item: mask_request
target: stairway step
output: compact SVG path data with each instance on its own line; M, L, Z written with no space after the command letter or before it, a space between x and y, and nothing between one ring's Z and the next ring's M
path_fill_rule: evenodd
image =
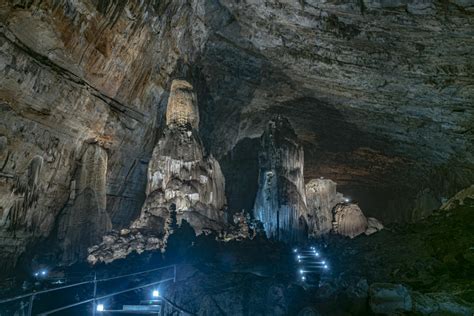
M157 312L161 311L161 305L123 305L123 310L126 311L152 311Z

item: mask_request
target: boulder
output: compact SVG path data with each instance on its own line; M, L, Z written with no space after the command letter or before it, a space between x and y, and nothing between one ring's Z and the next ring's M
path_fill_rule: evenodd
M395 313L411 311L413 305L411 296L407 288L399 284L383 283L373 283L369 289L369 303L371 310L375 313L385 315L391 315Z
M357 204L351 203L340 203L334 207L333 211L333 229L335 233L353 238L363 233L367 230L368 226L368 222L366 218Z
M383 229L384 227L382 223L378 220L377 219L372 217L368 217L367 220L367 224L368 224L367 228L365 232L366 235L370 235Z

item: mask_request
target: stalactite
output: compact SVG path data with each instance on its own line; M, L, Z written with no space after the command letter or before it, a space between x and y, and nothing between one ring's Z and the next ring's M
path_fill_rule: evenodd
M36 206L40 193L39 185L42 166L43 166L43 158L40 156L35 156L30 162L26 173L16 177L15 181L12 188L12 198L16 198L9 213L10 224L9 229L15 233L21 228L26 227L27 215L29 209Z

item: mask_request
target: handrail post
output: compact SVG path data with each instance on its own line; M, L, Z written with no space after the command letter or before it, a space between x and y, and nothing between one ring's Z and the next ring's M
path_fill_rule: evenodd
M33 293L30 297L28 309L28 316L31 316L32 314L33 307L33 303L35 298L35 294Z
M95 316L96 314L96 303L97 285L97 275L95 271L94 274L94 278L93 285L94 283L93 296L93 304L92 315Z
M176 264L172 267L174 267L174 273L173 282L176 283L176 278L177 270L176 272L177 268L176 270Z

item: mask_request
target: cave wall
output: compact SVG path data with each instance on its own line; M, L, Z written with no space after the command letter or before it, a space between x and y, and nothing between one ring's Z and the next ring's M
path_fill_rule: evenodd
M0 171L0 261L3 272L11 268L24 250L50 235L57 228L59 215L67 204L71 191L71 182L81 160L82 149L86 142L94 141L108 154L105 195L107 213L115 228L126 226L139 214L145 195L147 165L156 139L156 129L160 127L166 103L171 77L175 75L176 65L184 60L191 60L200 43L188 39L195 31L206 37L200 28L202 24L197 18L198 10L185 1L75 1L3 1L0 5L0 134L2 141ZM24 211L23 222L11 226L11 205L14 182L28 172L29 161L35 156L41 156L44 161L38 183L38 198L36 203Z

